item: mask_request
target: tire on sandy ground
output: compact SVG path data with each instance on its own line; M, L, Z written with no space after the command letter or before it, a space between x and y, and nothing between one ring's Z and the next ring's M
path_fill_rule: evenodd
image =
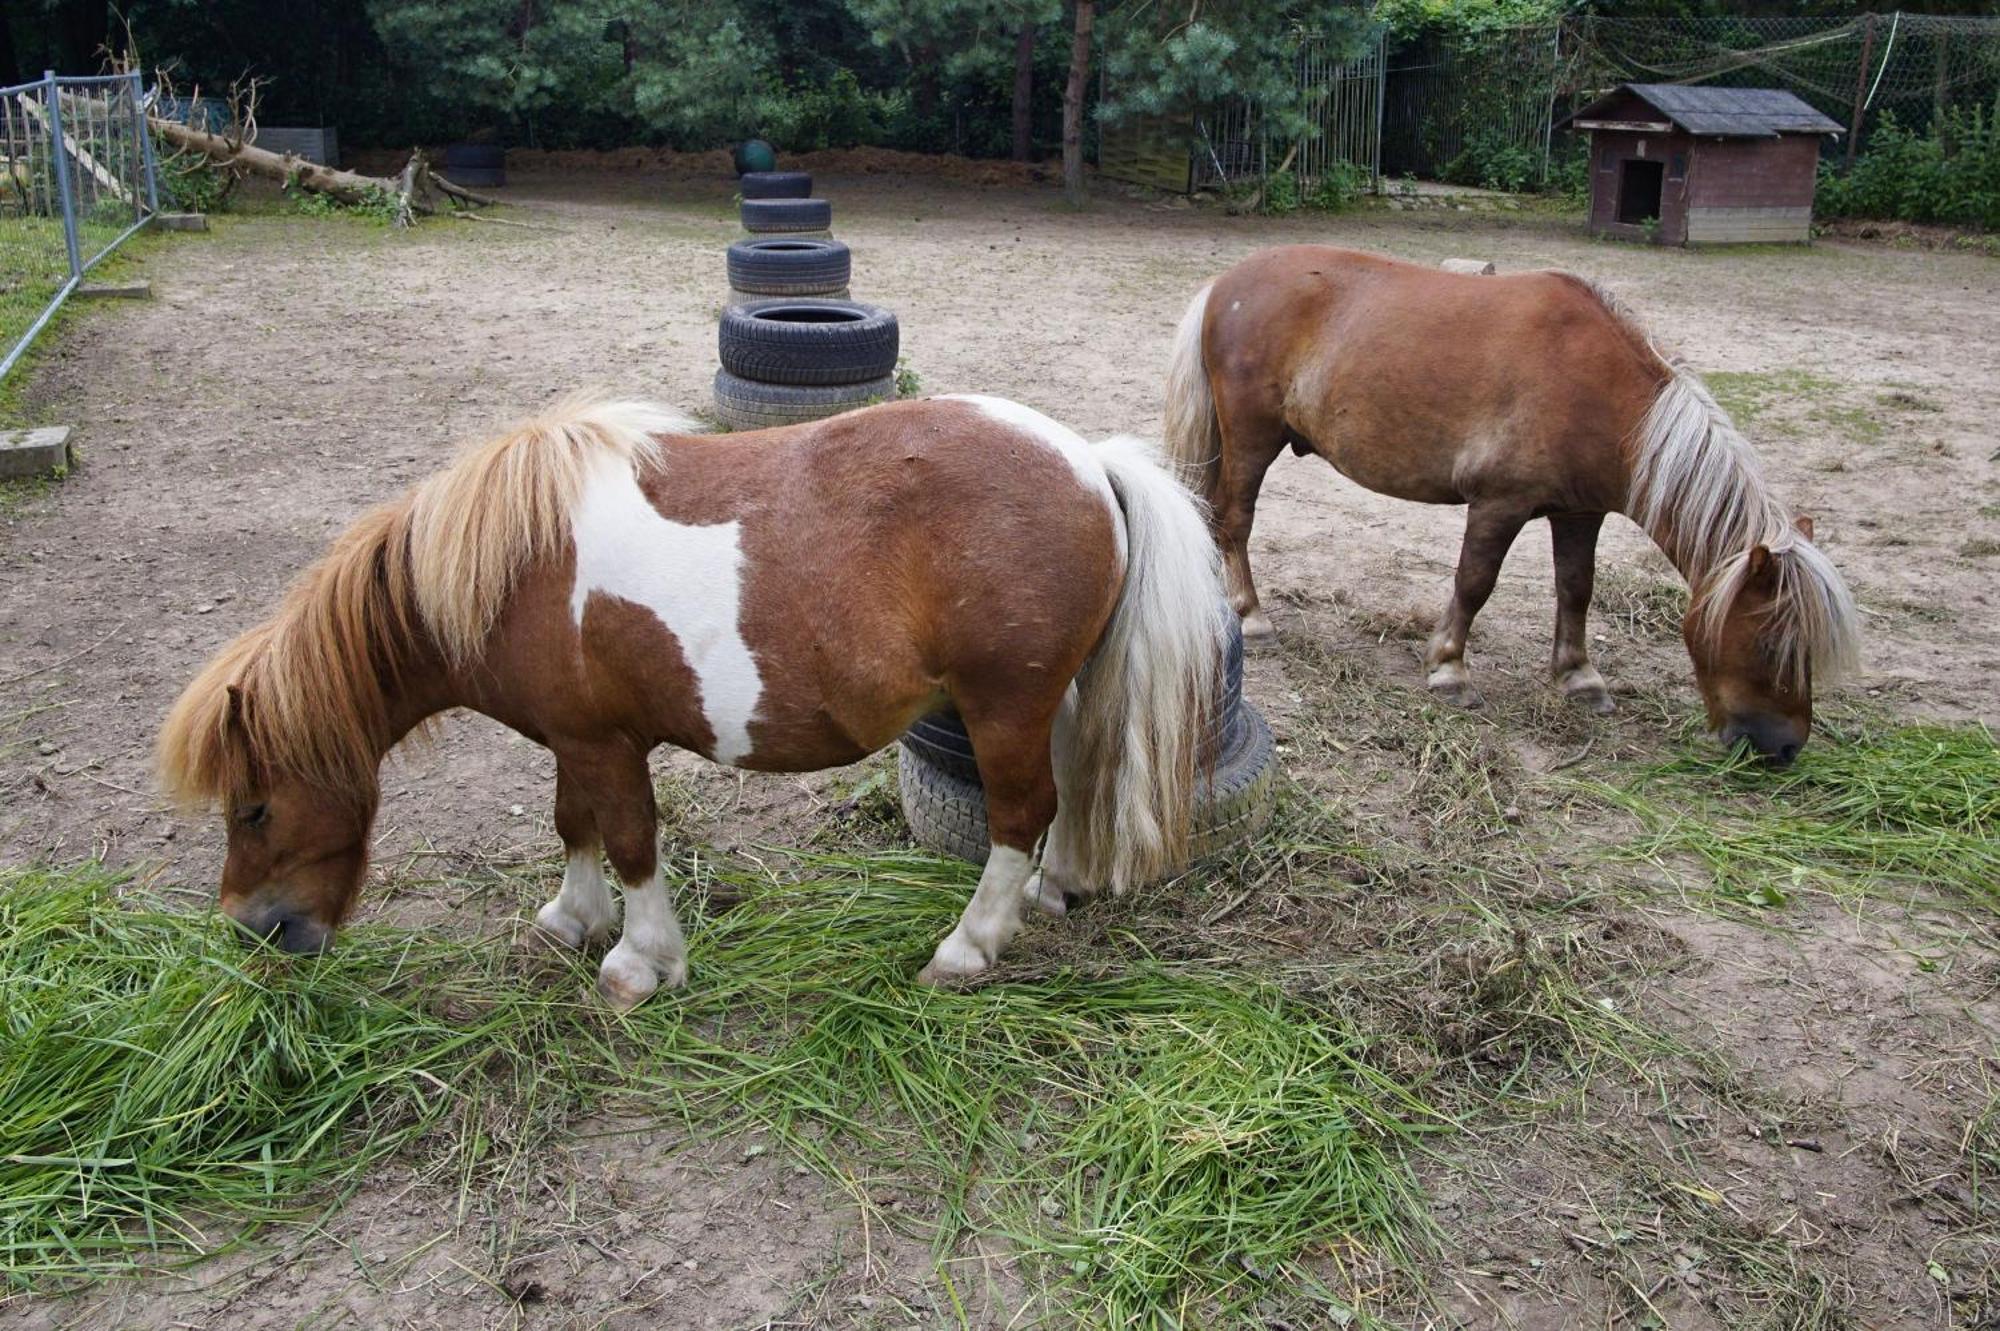
M851 384L808 386L766 383L745 379L719 369L713 383L714 415L729 430L753 430L809 422L896 398L896 389L893 375Z
M901 344L896 315L881 307L857 302L799 298L774 298L724 310L717 330L718 357L722 368L737 377L767 384L840 385L870 381L893 374Z
M739 215L745 230L753 234L827 231L831 223L831 205L827 200L811 198L785 198L781 199L745 199L740 206Z
M768 199L809 198L812 193L812 178L809 172L795 171L755 171L744 173L739 179L739 191L743 199Z
M734 242L728 248L725 262L731 288L768 297L791 296L816 296L835 299L832 293L846 291L851 275L851 255L847 246L837 241L779 235Z
M1274 806L1278 768L1274 737L1260 711L1245 702L1231 743L1199 785L1194 830L1194 860L1205 858L1251 838L1266 824ZM984 791L977 781L937 768L906 744L898 744L898 770L901 805L914 840L927 849L983 865L989 850Z

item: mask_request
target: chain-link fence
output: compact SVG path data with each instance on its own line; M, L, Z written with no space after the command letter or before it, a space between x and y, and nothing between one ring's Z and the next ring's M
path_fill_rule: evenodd
M0 378L4 376L87 273L148 221L158 206L153 150L146 124L145 93L139 73L102 77L58 77L50 73L37 82L0 89Z

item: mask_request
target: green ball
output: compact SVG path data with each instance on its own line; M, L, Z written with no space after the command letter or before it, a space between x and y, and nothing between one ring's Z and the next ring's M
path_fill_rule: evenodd
M776 153L769 143L760 139L750 139L737 146L734 153L734 165L738 176L751 172L767 172L776 169Z

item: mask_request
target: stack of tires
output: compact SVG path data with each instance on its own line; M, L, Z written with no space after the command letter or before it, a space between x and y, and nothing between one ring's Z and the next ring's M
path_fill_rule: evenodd
M895 369L901 343L896 315L880 307L850 301L780 297L755 300L725 308L718 330L720 367L714 381L715 417L732 430L760 429L820 419L896 396Z
M1203 858L1251 837L1265 825L1274 803L1277 767L1273 734L1259 711L1242 697L1243 643L1239 619L1225 603L1221 608L1227 627L1223 677L1199 761L1193 856ZM899 741L898 764L901 805L915 840L930 850L984 864L989 848L984 794L969 736L955 711L921 718Z
M830 237L831 205L826 199L811 197L812 179L809 173L794 171L747 172L738 180L741 199L739 214L744 230L752 236L780 236L822 238Z
M732 430L760 429L820 419L896 396L895 372L901 337L895 316L885 309L848 300L852 258L846 246L830 238L831 205L811 196L812 178L807 172L763 170L740 175L741 215L747 235L728 248L729 296L718 331L719 370L714 380L714 415Z

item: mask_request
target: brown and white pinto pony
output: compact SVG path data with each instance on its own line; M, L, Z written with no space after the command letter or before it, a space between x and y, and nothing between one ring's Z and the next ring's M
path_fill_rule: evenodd
M220 805L228 824L220 906L246 933L300 953L326 949L362 884L383 756L429 717L455 706L482 712L554 751L557 762L554 819L568 859L559 894L538 912L539 928L575 948L608 936L620 918L600 866L606 856L624 889L624 930L601 964L599 990L623 1007L686 978L684 939L659 869L649 751L665 742L741 768L796 772L850 763L892 742L916 717L951 703L965 719L985 788L993 852L964 915L922 973L930 981L984 970L1014 936L1025 901L1061 913L1064 896L1144 884L1186 855L1197 747L1220 665L1219 572L1200 508L1148 445L1124 438L1093 446L1040 413L1001 399L970 397L885 405L813 424L709 438L672 412L639 402L565 403L487 443L353 525L292 588L274 615L217 654L173 706L157 745L163 785L188 805Z
M1683 631L1711 729L1730 746L1745 740L1772 762L1789 763L1810 734L1812 681L1851 666L1858 652L1857 615L1841 576L1813 542L1810 520L1792 517L1769 489L1752 449L1693 373L1663 358L1634 320L1591 283L1560 271L1472 277L1325 246L1292 246L1262 251L1217 278L1194 297L1178 329L1167 391L1167 444L1196 490L1208 499L1233 603L1250 637L1272 633L1251 577L1247 545L1262 477L1283 448L1317 453L1358 485L1406 500L1469 507L1452 599L1425 652L1429 687L1460 706L1480 703L1463 659L1468 633L1516 536L1530 519L1550 520L1558 601L1551 673L1567 696L1602 713L1614 708L1603 678L1588 660L1585 631L1599 529L1605 513L1622 512L1641 525L1678 568L1693 592Z

